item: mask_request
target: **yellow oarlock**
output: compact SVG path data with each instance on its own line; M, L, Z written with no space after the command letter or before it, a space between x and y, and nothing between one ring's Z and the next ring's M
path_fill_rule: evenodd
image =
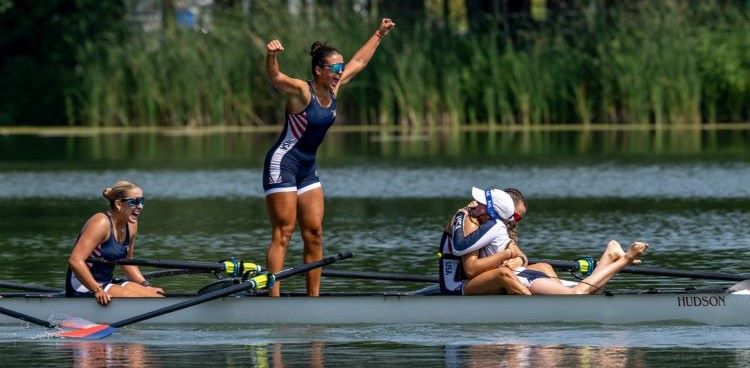
M240 261L234 259L230 259L222 262L224 265L225 271L224 269L225 274L230 276L237 277L248 273L248 276L253 276L263 271L261 266L252 262Z
M253 286L252 288L256 290L260 289L264 289L272 286L275 280L275 276L270 273L266 273L253 277L250 281Z

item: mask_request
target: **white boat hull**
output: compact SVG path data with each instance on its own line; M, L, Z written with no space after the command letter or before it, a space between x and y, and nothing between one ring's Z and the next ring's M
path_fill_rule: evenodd
M716 325L750 325L750 295L714 294L624 294L620 295L565 296L422 296L400 295L301 297L288 297L276 298L235 296L220 299L144 321L139 323L166 324L361 324L436 323L486 324L497 323L585 323L626 324L677 321ZM157 299L127 298L115 299L110 306L102 307L89 298L10 297L0 300L0 306L46 320L58 314L79 317L98 323L110 323L186 300L187 298L161 298ZM0 323L25 323L0 314Z

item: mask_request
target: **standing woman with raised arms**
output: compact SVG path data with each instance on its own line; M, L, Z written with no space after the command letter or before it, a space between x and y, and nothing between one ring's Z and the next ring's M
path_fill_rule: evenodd
M377 30L345 65L343 56L337 49L316 41L311 47L311 60L312 82L290 77L280 71L277 55L284 50L280 40L272 40L267 45L266 70L272 85L286 96L286 122L279 138L266 155L263 173L263 186L272 228L272 240L268 248L267 267L270 272L276 273L282 269L287 248L298 221L304 245L304 263L323 259L322 236L322 222L324 211L324 196L316 166L316 152L336 116L336 99L339 89L365 68L373 56L380 43L395 26L391 19L383 18ZM311 296L318 296L321 270L309 271L306 281L307 293ZM270 296L279 296L280 284L276 283L270 292Z

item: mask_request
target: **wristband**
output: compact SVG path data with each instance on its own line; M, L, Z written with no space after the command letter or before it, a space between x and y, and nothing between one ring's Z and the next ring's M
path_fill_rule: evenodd
M145 280L143 281L139 284L143 286L146 287L150 286L150 282L147 280Z
M378 38L382 40L385 36L385 35L380 33L379 30L375 32L375 34Z
M92 291L93 295L95 295L104 290L100 285L99 287L98 287Z

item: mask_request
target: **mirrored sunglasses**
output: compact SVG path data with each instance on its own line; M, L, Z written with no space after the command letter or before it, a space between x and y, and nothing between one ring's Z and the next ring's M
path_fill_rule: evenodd
M333 64L325 65L324 67L330 70L335 73L343 73L345 69L345 64L343 63L335 63L337 64Z
M128 206L133 207L140 206L144 206L145 202L145 198L143 197L140 197L136 198L124 198L120 200L128 205Z

